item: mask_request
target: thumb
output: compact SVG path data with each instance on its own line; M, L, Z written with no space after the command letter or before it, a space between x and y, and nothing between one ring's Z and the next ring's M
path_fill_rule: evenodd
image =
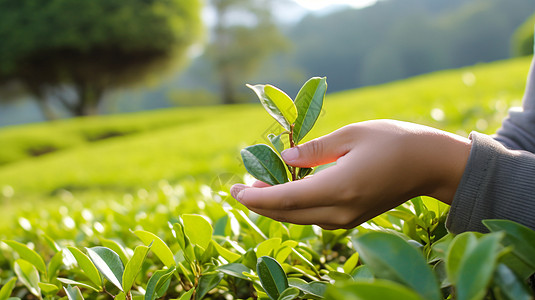
M330 134L310 141L301 145L283 151L281 154L286 163L292 166L299 167L313 167L333 162L350 151L350 147L349 140L346 133L344 133L341 129Z

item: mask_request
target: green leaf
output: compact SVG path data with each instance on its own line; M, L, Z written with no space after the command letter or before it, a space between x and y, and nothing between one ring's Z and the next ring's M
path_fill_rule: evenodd
M472 232L465 232L456 236L451 242L446 254L446 267L448 278L451 283L455 285L458 281L459 271L462 264L463 259L466 259L468 253L473 250L477 244L477 239L476 235Z
M304 178L309 175L313 173L314 172L314 168L299 168L298 177L300 179Z
M179 222L173 224L173 229L176 235L176 239L180 247L183 251L184 255L184 258L189 262L193 262L195 259L195 255L194 250L191 243L188 238L185 234L184 231L184 227Z
M197 285L196 291L197 291L196 295L196 299L203 299L203 298L209 291L218 286L224 276L224 274L222 273L216 272L214 273L210 273L204 274L200 277L198 287Z
M258 258L257 265L257 272L262 286L270 298L276 300L285 289L289 286L286 274L279 263L274 259L267 256L262 257Z
M229 264L223 265L218 267L217 269L221 272L227 275L238 278L246 280L249 280L249 278L243 274L244 272L248 273L252 273L252 270L244 265L239 263L231 263Z
M161 295L158 294L159 291L168 284L174 271L175 271L175 267L171 267L170 269L166 270L159 270L154 273L148 281L145 296L145 300L153 300Z
M500 241L503 237L503 233L499 232L488 234L479 239L477 245L470 251L466 254L466 258L462 259L462 263L459 269L459 273L457 285L457 300L471 299L483 299L487 292L487 288L490 283L500 252L499 251Z
M493 279L494 285L493 289L494 293L501 296L497 299L520 300L528 300L533 299L530 291L527 286L522 279L518 278L516 274L504 264L498 264Z
M128 262L125 268L122 278L122 285L124 293L127 294L130 290L134 282L137 275L140 271L144 260L150 248L146 246L139 246L135 248L134 253L132 257Z
M57 290L58 292L60 288L57 286L53 284L40 282L39 281L38 285L40 288L42 293L46 294L44 295L49 295L57 293Z
M56 276L58 271L62 265L63 263L63 250L58 251L60 252L56 252L49 262L48 265L47 271L48 275L48 281L51 283Z
M377 277L394 281L405 285L419 294L425 299L440 299L440 292L437 280L433 272L429 267L421 252L420 252L400 237L383 232L369 232L356 239L356 249L359 253L362 259Z
M513 253L516 255L532 268L533 273L535 270L535 256L533 255L535 252L535 232L527 227L509 220L484 220L483 223L491 232L504 231L506 234L503 239L502 244L505 246L513 246Z
M14 270L17 275L19 280L24 284L33 295L40 297L41 291L40 293L40 288L38 284L40 280L39 274L37 269L34 265L27 261L22 259L17 259L14 264Z
M0 290L0 300L5 300L9 298L13 290L16 285L17 279L16 277L12 277L6 284L4 284Z
M213 229L211 225L203 216L192 214L183 214L181 217L183 222L185 235L186 235L191 243L200 246L206 250L212 238Z
M350 256L344 264L343 267L344 272L348 274L351 274L352 272L357 266L359 258L359 255L357 251Z
M229 250L220 245L216 242L212 240L209 242L212 243L216 250L219 255L224 258L229 262L234 262L241 258L241 255L240 255Z
M195 290L195 289L191 288L193 289L191 289L182 295L178 300L190 300Z
M79 288L77 287L71 287L70 285L66 287L64 287L64 289L69 300L84 300L84 298Z
M282 184L283 183L288 182L288 177L285 164L272 148L264 144L259 144L250 146L241 150L241 154L244 165L248 172L254 177L259 180L272 185Z
M153 233L141 230L137 230L133 233L147 246L151 245L151 251L161 260L164 265L168 267L172 267L176 265L173 254L165 242L155 235Z
M100 290L92 286L85 283L80 282L72 280L65 278L57 278L57 280L65 284L70 285L74 285L89 289L99 292Z
M263 243L258 244L256 251L257 257L268 256L272 256L274 255L274 251L280 247L282 241L281 238L271 238L267 240L262 242Z
M347 282L328 287L325 296L326 299L334 299L355 300L370 299L393 300L403 299L404 300L421 300L426 299L421 297L418 293L402 285L391 281L381 280L377 280L373 282L365 282L361 281L357 282Z
M116 241L108 239L100 239L102 246L109 248L115 252L119 255L124 265L125 265L129 262L128 256L124 247Z
M262 105L273 118L284 128L289 131L291 130L291 126L295 121L297 117L297 109L291 98L282 91L271 85L249 85L248 83L247 87L251 88L257 95Z
M307 299L322 299L328 286L326 282L317 281L313 281L309 283L299 278L288 278L289 286L297 288L301 291L305 293Z
M281 141L281 137L283 133L279 135L278 136L272 133L268 135L268 138L275 149L279 154L281 154L285 147L285 146L282 140Z
M120 258L114 251L108 248L104 247L93 247L91 248L86 248L89 256L92 261L102 275L106 278L113 284L122 291L122 278L124 270L124 267Z
M351 275L355 281L372 281L374 280L374 276L370 270L367 265L360 265L352 271Z
M289 287L281 293L278 299L279 300L291 300L295 299L299 296L300 292L299 289L298 289L294 287Z
M308 80L303 86L296 97L295 104L297 106L298 116L295 122L293 137L295 143L298 144L312 128L317 120L321 112L325 95L327 88L326 78L321 78L315 77Z
M5 243L18 253L21 259L23 259L29 262L35 266L41 273L46 274L46 266L42 257L36 252L25 245L16 241L10 240L4 240L3 242Z
M92 282L100 289L102 288L102 280L98 271L98 270L91 260L91 259L78 249L74 247L67 247L72 254L75 258L77 262L79 267L89 279Z

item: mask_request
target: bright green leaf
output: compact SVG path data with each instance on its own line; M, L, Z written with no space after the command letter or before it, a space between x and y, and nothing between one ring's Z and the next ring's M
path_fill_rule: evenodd
M184 231L190 242L193 244L201 246L203 249L207 249L208 245L212 238L213 229L211 225L203 216L191 214L185 214L180 217L183 219Z
M365 282L361 281L357 282L347 282L328 287L325 295L325 299L332 300L338 300L340 299L349 300L378 299L385 300L397 300L401 299L406 300L421 300L426 299L421 297L418 293L402 285L391 281L381 280L377 280L373 282Z
M96 285L99 289L102 288L102 280L98 271L98 270L89 257L85 255L82 251L74 247L67 247L72 254L75 258L77 262L79 267L90 280L92 282Z
M40 288L42 293L46 295L54 294L58 292L57 291L61 288L53 284L40 282L39 281L38 285Z
M62 265L63 263L63 250L59 250L61 251L56 252L52 258L50 260L47 267L48 279L49 283L50 281L51 283L56 276L58 271Z
M9 298L13 290L16 285L17 279L16 277L12 277L8 282L4 284L0 290L0 300L5 300Z
M130 290L134 282L137 275L140 271L144 260L150 248L146 246L139 246L135 248L134 253L132 257L128 262L125 268L122 278L122 285L124 293L127 294Z
M312 128L317 120L321 112L325 95L327 88L326 78L313 77L307 81L300 90L296 98L295 102L298 112L298 116L295 122L293 137L295 143L298 144Z
M278 299L279 300L291 300L295 299L299 296L300 292L299 289L298 289L294 287L289 287L281 293Z
M40 273L46 274L46 266L42 257L36 252L25 245L16 241L12 240L4 240L3 242L5 243L18 253L21 259L23 259L29 262L35 266Z
M223 273L216 272L214 273L210 273L204 274L200 277L198 287L197 285L196 291L197 291L196 295L196 299L203 299L204 296L211 290L218 286L218 285L221 281L224 275Z
M535 270L535 256L533 255L535 252L535 231L525 226L509 220L484 220L483 223L491 232L505 231L506 235L504 237L502 242L504 246L513 246L513 253L516 255L532 268L533 273Z
M262 242L263 243L258 244L256 251L257 257L268 256L273 256L275 250L279 248L281 244L281 238L271 238L267 240Z
M343 269L345 273L349 274L353 273L352 272L357 266L359 258L359 256L358 252L355 252L348 258L344 264Z
M39 274L37 269L34 265L27 261L22 259L17 259L14 264L14 270L17 275L19 280L24 284L33 295L40 297L41 291L40 293L40 288L38 284L40 280Z
M482 299L486 296L487 289L495 269L500 252L499 253L500 240L504 237L502 232L488 234L479 239L476 246L472 250L465 254L466 258L461 260L461 265L459 269L459 274L457 284L457 300L469 300Z
M440 292L437 280L433 272L427 264L421 252L420 252L400 237L383 232L369 232L356 239L356 249L364 262L377 277L394 281L403 284L417 292L425 299L440 299Z
M254 177L259 180L272 185L282 184L283 183L288 182L288 177L285 164L272 148L264 144L252 145L241 150L241 154L244 165L248 172Z
M251 88L257 95L262 105L273 118L284 128L289 131L291 130L291 124L293 124L297 117L297 109L290 97L280 90L270 85L249 85L248 83L247 87Z
M74 285L89 289L99 292L100 290L92 286L85 283L80 282L65 278L57 278L57 280L65 284L70 285Z
M69 300L84 300L84 298L79 288L75 286L76 287L73 287L69 285L70 286L64 287L64 289Z
M89 257L100 272L107 279L118 288L122 291L122 278L124 270L124 267L120 258L114 251L108 248L104 247L93 247L91 248L86 248L88 253Z
M476 235L472 232L464 232L464 233L457 235L451 242L446 254L446 268L449 280L452 284L456 284L458 282L458 278L459 270L463 260L466 259L467 255L477 244L477 239Z
M164 270L159 270L154 273L149 280L147 284L145 296L145 300L154 300L159 296L157 292L163 287L170 282L171 277L175 270L175 267L171 267L170 269Z
M172 267L176 265L173 254L165 242L155 235L153 233L141 230L137 230L133 233L147 246L151 245L151 251L161 260L164 265L168 267Z
M195 290L195 289L191 288L193 289L191 289L182 295L181 296L178 300L190 300Z
M267 256L262 257L258 258L257 265L257 273L263 288L269 296L272 299L276 300L285 289L289 286L286 274L279 263L274 259Z
M229 250L220 245L216 242L212 240L209 242L212 243L219 255L224 258L229 262L234 262L242 257L240 255Z

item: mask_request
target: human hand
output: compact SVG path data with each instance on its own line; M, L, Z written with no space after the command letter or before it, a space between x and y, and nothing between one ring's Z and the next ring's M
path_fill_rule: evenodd
M240 184L234 185L231 189L232 196L253 211L276 220L300 224L316 224L325 229L352 228L416 196L429 195L450 205L463 173L471 147L468 139L429 127L404 122L388 120L373 120L349 125L322 137L283 152L282 157L290 165L298 167L312 167L337 161L336 165L305 179L273 186L257 181L251 187Z

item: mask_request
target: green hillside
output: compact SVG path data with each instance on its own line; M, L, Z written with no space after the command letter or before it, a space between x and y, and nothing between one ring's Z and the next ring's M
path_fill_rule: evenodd
M156 186L160 180L179 182L193 180L209 185L235 175L241 178L245 172L238 157L241 147L255 143L265 143L265 135L274 124L259 105L237 105L223 107L183 108L122 115L75 119L43 124L33 124L0 129L0 196L6 206L53 199L67 191L83 198L91 199L105 195L115 197ZM491 133L498 127L508 108L520 104L531 57L516 59L439 72L387 84L332 94L328 94L322 114L315 128L307 138L317 137L350 123L368 119L389 118L417 122L465 135L473 130Z

